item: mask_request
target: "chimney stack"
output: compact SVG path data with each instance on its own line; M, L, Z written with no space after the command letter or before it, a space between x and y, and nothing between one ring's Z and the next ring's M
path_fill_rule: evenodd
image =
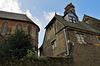
M68 13L70 11L74 12L75 14L75 9L73 8L75 8L73 4L72 3L68 4L65 8L65 10L64 14L65 16L67 12Z

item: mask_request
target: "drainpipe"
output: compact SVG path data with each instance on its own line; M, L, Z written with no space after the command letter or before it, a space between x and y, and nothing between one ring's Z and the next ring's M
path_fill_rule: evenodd
M66 29L62 29L64 30L65 40L66 47L67 53L67 57L69 54L68 43L66 33Z

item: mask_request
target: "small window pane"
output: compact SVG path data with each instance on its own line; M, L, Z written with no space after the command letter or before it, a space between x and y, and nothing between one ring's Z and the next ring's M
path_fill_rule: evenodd
M17 27L18 30L21 30L21 26L20 23Z
M70 16L69 19L72 19Z
M73 16L69 16L69 22L76 23L76 18Z
M79 42L85 42L84 39L83 35L81 34L76 34L77 38Z
M56 44L56 40L55 40L51 42L52 46L52 49L55 49L57 47Z
M72 22L72 20L69 21Z
M4 23L2 33L3 36L6 32L7 24L8 23Z
M31 30L31 26L28 26L28 33L30 36Z
M98 41L100 45L100 38L98 38Z
M56 41L54 41L54 45L56 49Z
M76 21L73 21L73 23L76 23Z
M81 35L77 34L76 33L77 39L80 43L81 39L80 41L80 36Z
M54 49L54 43L52 46L52 49Z
M74 16L73 19L74 20L76 20Z

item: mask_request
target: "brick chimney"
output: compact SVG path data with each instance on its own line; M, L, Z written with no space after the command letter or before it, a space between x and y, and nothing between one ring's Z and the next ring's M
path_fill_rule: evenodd
M73 8L75 8L73 4L71 3L69 4L65 7L65 11L64 14L65 16L67 12L68 13L69 11L73 11L71 12L75 13L75 9Z

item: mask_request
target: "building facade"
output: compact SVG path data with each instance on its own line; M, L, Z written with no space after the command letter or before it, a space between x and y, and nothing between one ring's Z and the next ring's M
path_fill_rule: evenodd
M64 16L59 15L55 13L55 16L54 17L45 28L46 29L44 38L42 46L40 48L40 52L41 56L69 56L74 59L73 60L76 66L89 65L87 66L96 65L100 65L100 56L99 58L100 54L100 28L99 30L100 26L100 20L97 19L89 16L88 15L84 15L84 17L82 21L83 22L80 22L77 15L76 14L74 5L71 3L69 4L65 7L65 9Z
M24 14L13 13L9 12L0 11L0 43L1 45L3 41L1 40L6 39L6 37L10 35L15 33L15 31L18 31L16 30L21 29L25 31L26 33L31 35L33 42L32 44L35 46L36 50L35 51L37 55L38 53L38 33L40 29L37 25Z

